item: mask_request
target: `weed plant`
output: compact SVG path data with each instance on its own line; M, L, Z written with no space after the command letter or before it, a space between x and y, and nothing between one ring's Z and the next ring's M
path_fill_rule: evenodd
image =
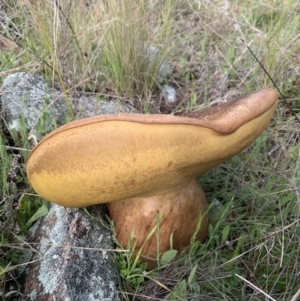
M273 85L245 46L248 45L269 72L295 113L299 116L300 106L299 96L300 2L296 0L227 1L207 0L125 1L109 0L71 1L6 0L2 2L0 45L1 50L0 80L9 74L19 71L42 73L51 85L61 89L66 97L70 115L74 114L69 96L85 94L96 95L108 101L114 99L129 103L141 112L161 113L160 84L167 83L175 87L180 104L171 109L173 113L226 101L246 92ZM300 127L284 102L280 102L274 117L267 130L245 151L199 178L210 205L210 225L206 242L201 245L195 240L183 254L169 253L163 255L168 263L148 273L143 266L125 256L116 258L123 281L122 291L125 300L276 300L299 301L300 251L300 150L299 143ZM0 135L0 196L0 298L7 299L18 290L15 267L22 252L19 247L31 223L46 212L46 204L31 191L27 182L24 163L32 146L28 143L26 130L16 137L5 130L4 123ZM172 74L162 82L158 81L159 70L164 60L174 68Z

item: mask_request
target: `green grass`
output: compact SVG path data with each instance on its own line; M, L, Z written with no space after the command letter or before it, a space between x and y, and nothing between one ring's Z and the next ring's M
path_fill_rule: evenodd
M269 72L297 115L300 110L299 94L300 2L295 0L277 1L273 0L251 1L198 1L194 0L140 1L129 0L117 6L121 2L91 0L88 7L85 1L78 1L75 7L71 1L59 1L60 7L49 5L49 1L6 1L0 17L7 45L6 50L1 52L0 81L9 74L19 71L36 72L44 75L50 84L62 90L66 97L70 115L74 114L67 99L78 94L97 95L104 99L128 101L140 112L161 113L164 105L159 96L160 82L156 81L160 65L165 59L173 68L172 75L163 81L175 87L181 102L172 112L176 112L230 99L249 91L272 85L268 77L262 70L246 47L248 45ZM117 258L123 281L123 295L126 300L147 300L146 295L156 300L258 300L277 300L294 301L299 288L300 259L300 208L300 150L299 143L300 127L284 102L280 103L272 121L262 136L243 152L199 178L210 205L210 223L208 237L204 244L193 242L191 247L162 268L149 272L126 256ZM22 251L14 247L25 237L27 229L36 218L47 212L46 204L31 191L26 179L25 162L32 146L27 139L28 132L24 128L18 137L6 131L0 133L0 224L0 297L10 293L17 281L15 268ZM150 45L160 50L152 63L148 54Z

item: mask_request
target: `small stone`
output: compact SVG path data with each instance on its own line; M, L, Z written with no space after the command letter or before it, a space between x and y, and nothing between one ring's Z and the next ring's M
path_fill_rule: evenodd
M172 105L176 103L177 102L176 91L173 87L168 85L164 85L162 89L162 92L165 99L167 105Z

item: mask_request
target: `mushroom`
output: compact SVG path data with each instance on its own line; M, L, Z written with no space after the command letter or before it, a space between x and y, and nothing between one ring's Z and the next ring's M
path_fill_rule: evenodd
M111 215L116 218L131 199L135 201L136 206L125 212L132 217L131 225L126 226L127 236L134 229L135 236L143 242L145 238L138 235L139 229L134 224L143 224L150 229L149 224L137 222L139 202L143 212L148 208L152 197L157 196L161 205L158 210L162 215L162 224L169 213L164 213L163 207L169 208L173 206L173 201L168 195L181 194L180 189L188 189L189 185L196 177L240 152L255 140L262 132L268 124L276 108L279 95L275 90L266 88L248 94L238 99L196 112L188 113L184 116L129 114L95 116L71 122L57 129L45 137L32 151L27 162L27 170L28 178L35 191L45 199L66 207L84 207L101 203L115 203L110 208ZM206 210L205 196L198 192L200 201L196 207L186 205L188 201L182 201L180 213L184 218L189 210L197 213L197 223L200 213L205 216ZM165 237L160 239L160 246L170 246L161 240L169 240L170 233L182 231L186 226L182 222L178 230L171 227L173 222L170 218L170 228ZM184 247L190 239L181 244L182 236L173 245ZM203 229L207 228L207 217L202 220ZM200 239L204 239L206 230L200 233ZM116 233L122 232L116 224ZM186 219L188 225L192 220ZM146 218L141 214L141 219Z

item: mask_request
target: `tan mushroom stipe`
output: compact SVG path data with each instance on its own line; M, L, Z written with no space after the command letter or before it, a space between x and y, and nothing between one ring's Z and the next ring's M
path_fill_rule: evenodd
M172 248L176 250L181 250L190 245L190 241L197 227L199 221L200 229L196 236L196 240L203 241L206 237L208 225L207 206L205 195L203 190L198 181L194 180L186 184L175 189L159 195L141 198L132 198L117 202L112 202L108 204L110 216L114 223L115 233L119 244L126 248L128 245L128 238L132 237L130 242L131 248L135 243L134 254L141 250L140 260L148 263L148 269L153 269L157 264L157 253L162 254Z
M186 117L165 115L122 114L118 115L97 116L72 122L59 128L48 135L35 147L29 157L27 164L27 171L29 180L34 190L45 199L66 207L81 207L124 200L130 198L140 198L164 194L190 182L196 177L240 152L255 140L262 132L268 124L276 108L279 95L275 90L266 88L248 94L236 100L204 110L187 114ZM164 199L164 203L171 200Z

